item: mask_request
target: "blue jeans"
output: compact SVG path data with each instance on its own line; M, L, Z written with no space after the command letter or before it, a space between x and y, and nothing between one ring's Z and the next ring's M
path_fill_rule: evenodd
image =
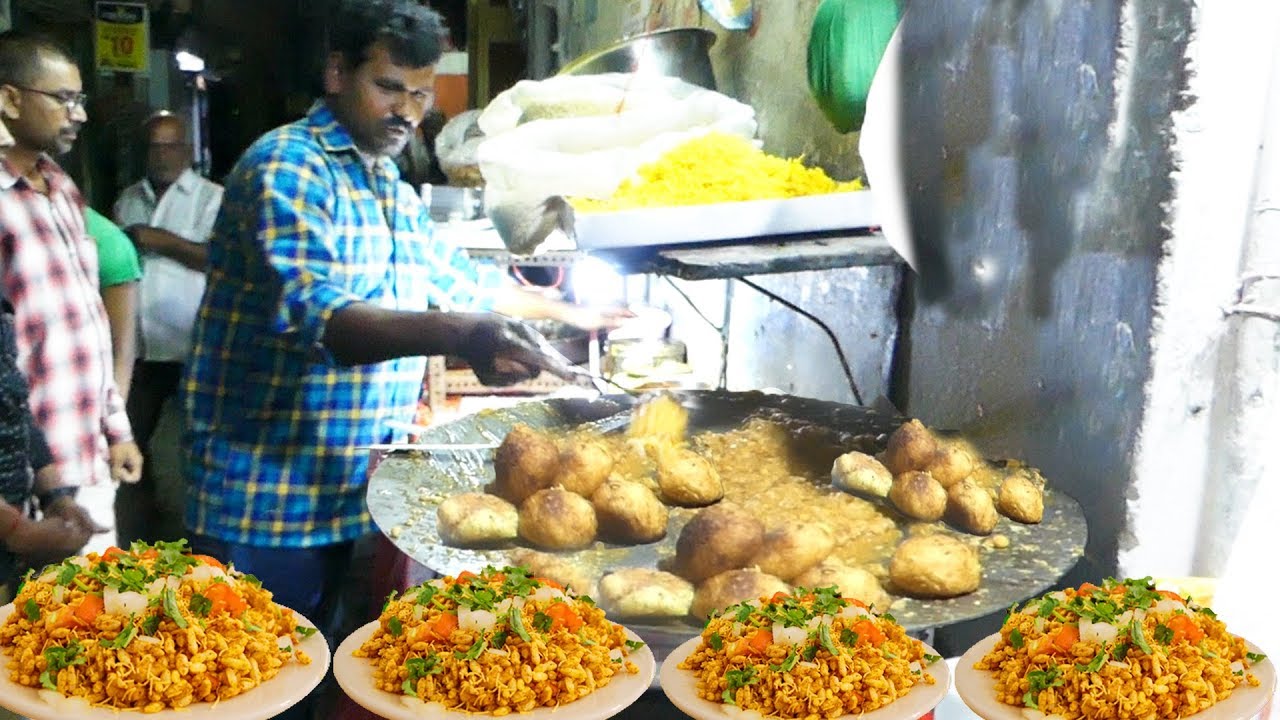
M265 548L226 542L203 536L194 536L191 542L194 552L209 555L234 566L238 571L255 575L272 594L274 602L289 608L311 620L322 632L332 651L350 631L372 619L363 591L368 585L366 581L372 544L366 537L354 542L306 548ZM320 706L321 695L333 694L331 671L325 682L300 703L286 712L276 716L274 720L309 720Z

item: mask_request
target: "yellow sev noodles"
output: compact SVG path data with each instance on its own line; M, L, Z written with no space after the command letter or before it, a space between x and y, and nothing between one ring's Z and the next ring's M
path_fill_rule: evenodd
M700 698L757 712L767 717L798 718L830 718L870 712L894 702L921 684L934 684L934 678L922 670L942 658L925 654L922 642L909 637L890 615L880 615L856 600L841 598L834 587L814 589L795 588L794 594L777 593L773 598L731 606L712 616L702 634L698 648L678 666L695 674Z
M610 683L622 674L636 674L640 670L627 656L641 644L628 640L621 626L611 623L590 599L564 590L546 578L531 578L526 567L509 567L499 570L487 568L478 575L471 573L429 581L389 600L372 635L353 655L373 662L375 682L382 691L410 696L454 710L489 713L496 716L571 703Z
M1091 585L1050 593L1027 603L1023 610L1011 612L993 649L975 664L975 669L992 671L998 700L1038 716L1066 719L1148 720L1189 717L1216 704L1241 686L1260 684L1249 668L1263 658L1250 652L1242 639L1230 634L1212 612L1167 591L1155 590L1147 579L1118 581L1109 579L1100 587Z
M294 645L307 629L298 632L293 612L274 603L257 581L208 557L187 555L183 541L153 545L137 544L128 552L112 548L105 554L73 557L25 582L14 601L15 610L0 629L0 650L12 682L104 707L152 712L227 699L249 691L276 676L287 663L309 664L312 660Z
M806 167L801 158L788 159L766 154L750 141L739 136L713 132L678 146L654 162L640 167L637 178L625 180L610 199L573 198L574 208L584 212L605 212L648 207L707 204L764 199L778 199L858 190L863 188L862 181L838 182L829 178L822 169Z

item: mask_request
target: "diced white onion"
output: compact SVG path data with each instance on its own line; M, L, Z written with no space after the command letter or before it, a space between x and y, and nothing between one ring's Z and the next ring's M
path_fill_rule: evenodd
M1165 598L1155 603L1151 611L1163 613L1172 612L1178 610L1186 610L1185 604L1179 601Z
M211 565L202 564L193 567L188 570L188 574L194 580L200 582L209 581L218 578L226 579L227 575L222 569Z
M509 651L504 649L490 648L485 649L486 654L497 656L502 656L504 657L509 655Z
M910 671L914 673L920 673L922 670L920 663L917 661L912 661L909 665Z
M53 571L44 573L37 578L37 581L43 583L50 584L55 583L57 576Z
M62 586L55 586L52 592L52 598L55 603L61 603L64 597L66 588Z
M839 617L850 619L869 618L871 616L866 609L853 605L848 605L840 610Z
M1033 624L1034 630L1038 633L1043 633L1045 626L1045 619L1041 617L1036 617Z
M745 627L743 623L735 621L732 627L732 631L735 636L741 636Z
M1243 672L1245 669L1241 661L1235 661L1230 664L1230 670L1234 673L1239 672Z
M504 615L508 612L512 606L519 608L523 608L526 602L524 597L516 597L506 598L497 604L494 613L500 616Z
M148 644L162 645L162 642L159 638L142 634L136 634L134 640Z
M496 625L496 616L491 612L483 610L470 610L460 607L458 611L458 620L460 629L470 631L489 631Z
M1037 607L1033 605L1025 608L1021 611L1021 614L1028 615L1035 615L1038 611Z
M412 614L415 621L421 621L425 615L426 607L421 605L415 605L413 608Z
M1107 662L1108 665L1119 669L1126 669L1130 666L1126 663L1112 660Z
M1068 600L1066 593L1062 591L1056 591L1048 594L1048 597L1052 598L1060 602L1067 602Z
M165 576L167 577L158 578L148 585L147 590L148 594L154 596L159 596L166 589L170 589L175 591L180 587L181 579L175 576Z
M798 645L803 643L807 640L808 633L805 628L793 627L786 627L776 624L773 627L773 641L775 644L788 645Z
M82 556L76 556L69 559L68 561L72 563L83 568L86 568L90 566L90 562L86 557Z
M612 648L609 653L610 660L619 660L623 658L623 651L619 648Z
M143 594L131 591L121 592L109 587L104 590L104 611L109 614L126 616L132 614L145 612L148 604L148 598Z
M545 585L536 589L530 596L531 599L541 601L561 599L565 597L564 593L557 589L549 586Z
M1118 635L1119 629L1109 623L1101 622L1090 622L1087 620L1081 619L1079 626L1081 641L1088 642L1106 643L1115 640Z
M799 661L796 666L813 669L818 667L816 663L811 661Z

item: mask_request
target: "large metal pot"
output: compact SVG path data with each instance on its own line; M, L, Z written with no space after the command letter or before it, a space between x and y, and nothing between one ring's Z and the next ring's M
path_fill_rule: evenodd
M708 51L717 38L713 32L700 28L687 27L659 30L630 37L615 44L586 54L566 64L559 72L563 75L585 75L620 72L676 77L707 89L716 90L716 84Z

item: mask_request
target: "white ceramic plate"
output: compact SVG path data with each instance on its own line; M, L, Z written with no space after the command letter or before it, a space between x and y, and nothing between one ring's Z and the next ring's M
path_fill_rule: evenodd
M11 681L7 667L11 657L0 651L0 706L33 720L126 720L133 717L151 720L266 720L290 708L307 696L323 679L329 667L330 653L323 635L318 632L296 645L310 656L312 662L305 666L294 663L287 664L275 677L236 697L216 703L197 703L180 710L171 709L149 714L134 710L117 710L74 703L56 706L42 699L37 690ZM14 610L13 603L0 608L0 624L4 623ZM298 623L304 626L315 627L307 618L295 613Z
M383 691L374 685L374 667L370 659L353 657L353 652L372 636L380 623L374 621L357 630L339 645L334 655L334 676L350 699L376 715L387 720L452 720L462 717L482 716L487 714L448 710L439 704L405 703L402 695ZM638 673L615 676L607 685L572 703L556 708L539 708L527 713L511 713L522 720L545 720L549 718L571 718L575 720L603 720L617 714L632 704L649 688L656 669L656 662L648 645L627 656L638 668ZM628 629L625 634L632 640L641 640Z
M698 636L683 643L670 653L664 661L660 676L660 684L664 692L675 706L697 720L727 720L732 717L721 703L709 701L698 696L696 678L692 672L677 667L696 650L702 638ZM935 708L948 692L950 684L950 672L945 660L939 660L925 668L925 672L936 680L933 685L919 684L906 694L884 707L868 713L843 715L835 720L846 720L854 718L861 720L916 720ZM936 651L926 645L925 653L937 655Z
M990 671L977 670L973 666L994 647L1000 637L998 633L987 637L977 643L959 659L956 670L956 689L961 698L971 710L985 720L1026 720L1020 708L1001 703L996 696L994 679ZM1276 681L1275 666L1270 658L1253 666L1250 671L1262 682L1258 687L1244 686L1233 691L1230 697L1193 716L1197 720L1245 720L1255 717L1272 697ZM1248 644L1251 652L1261 652L1256 646Z

